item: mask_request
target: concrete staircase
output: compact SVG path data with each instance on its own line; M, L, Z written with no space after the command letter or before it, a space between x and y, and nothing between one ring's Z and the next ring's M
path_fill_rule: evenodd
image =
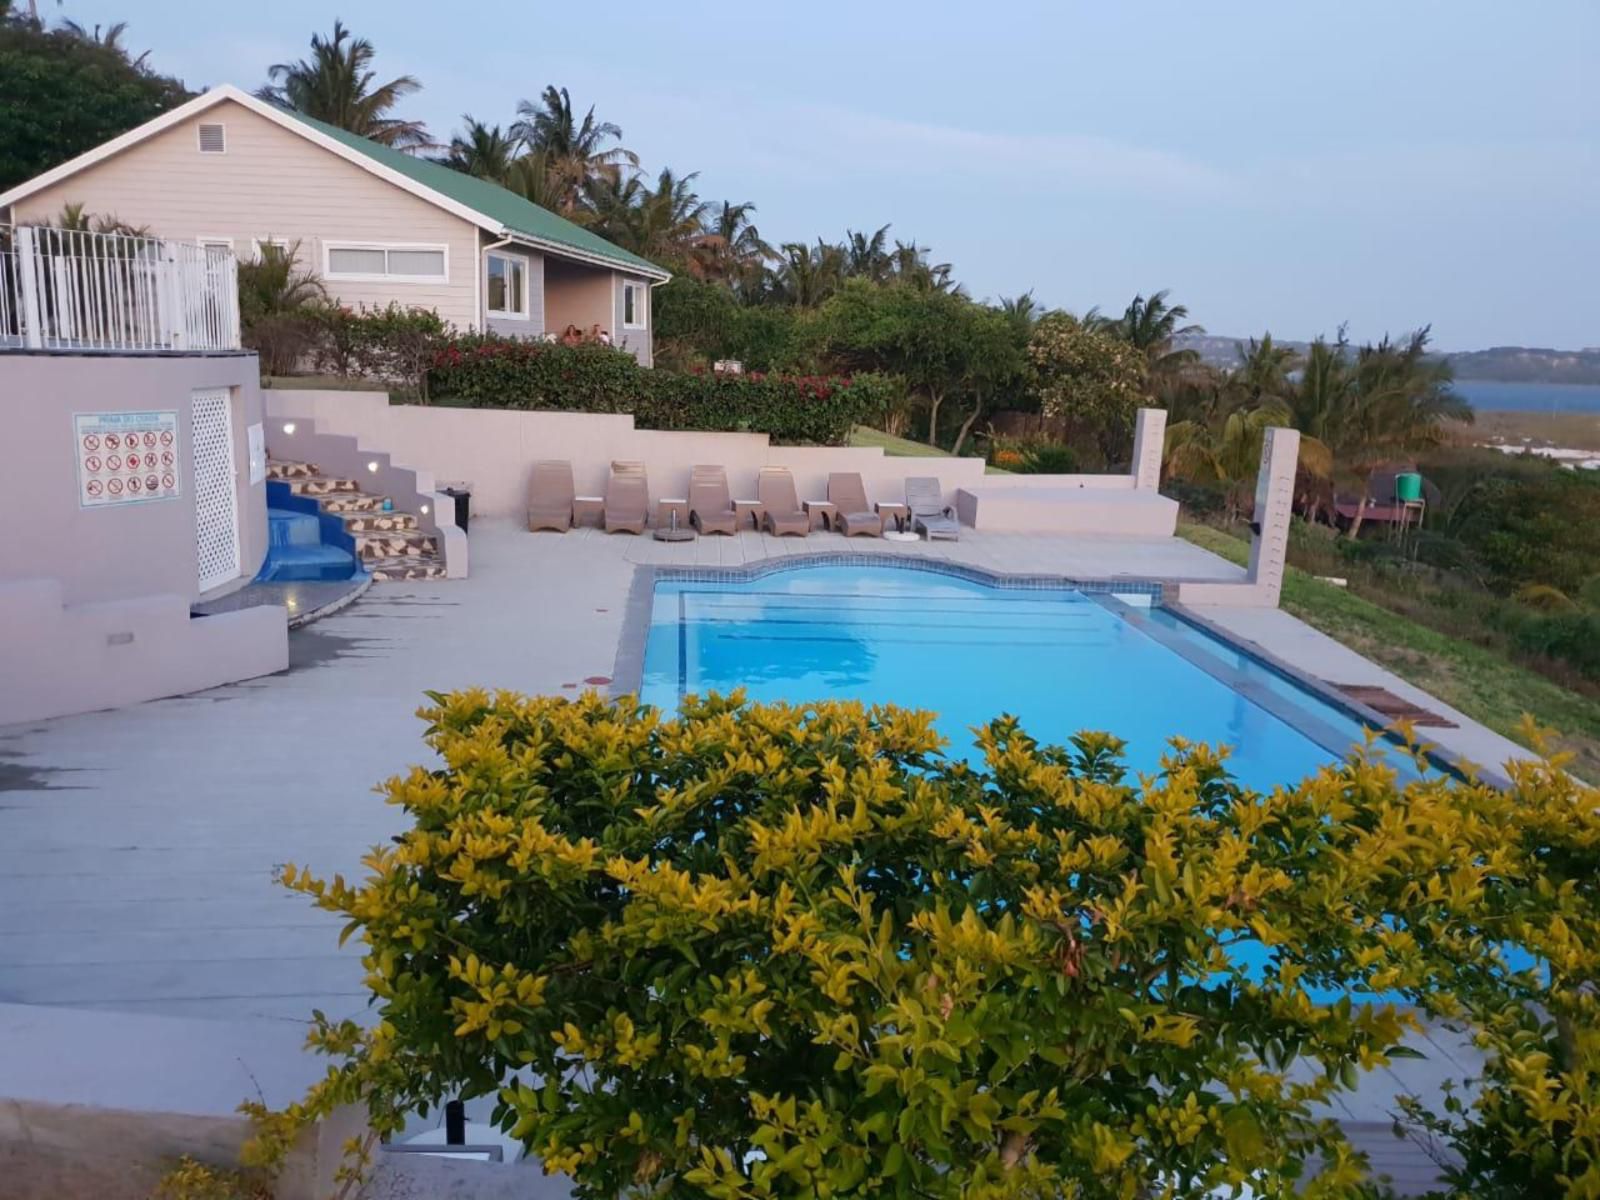
M316 464L275 460L268 463L268 478L285 483L293 494L315 501L323 512L339 517L355 544L358 561L377 583L440 579L448 577L437 534L421 528L418 514L384 508L388 497L363 491L357 479L325 475Z

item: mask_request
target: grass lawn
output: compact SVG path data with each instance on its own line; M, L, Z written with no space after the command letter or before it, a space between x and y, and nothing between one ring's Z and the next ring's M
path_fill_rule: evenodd
M881 448L887 456L910 457L950 457L949 453L939 448L858 424L853 430L848 443L851 447L872 448ZM1008 474L1009 472L991 466L986 468L987 474Z
M1600 701L1577 694L1484 648L1442 634L1339 587L1323 583L1291 566L1286 573L1281 605L1286 611L1513 741L1526 745L1520 726L1524 714L1531 714L1540 725L1557 730L1559 746L1576 754L1572 769L1586 779L1600 778ZM1246 563L1249 545L1240 538L1208 526L1181 523L1179 535L1235 563Z

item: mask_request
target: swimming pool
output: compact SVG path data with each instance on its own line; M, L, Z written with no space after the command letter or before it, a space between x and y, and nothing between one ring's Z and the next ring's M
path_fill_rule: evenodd
M933 710L954 754L970 751L970 729L1004 712L1016 715L1030 734L1042 742L1062 742L1079 730L1104 730L1126 740L1128 763L1137 770L1154 770L1170 736L1232 746L1231 768L1242 784L1260 789L1301 779L1363 739L1364 726L1353 717L1151 602L1149 594L1106 594L1067 587L1000 587L930 570L853 565L796 567L740 582L665 578L656 580L642 676L641 699L672 712L684 694L744 689L758 701L848 698Z

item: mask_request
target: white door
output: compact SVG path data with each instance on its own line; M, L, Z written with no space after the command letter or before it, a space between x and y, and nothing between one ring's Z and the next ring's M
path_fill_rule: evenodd
M240 544L232 422L232 395L229 389L194 390L191 403L198 574L198 588L203 592L236 579L240 568Z

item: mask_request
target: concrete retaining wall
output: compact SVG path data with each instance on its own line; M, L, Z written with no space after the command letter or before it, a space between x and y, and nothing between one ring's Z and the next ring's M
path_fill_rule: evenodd
M829 472L858 472L863 476L869 501L903 500L907 476L931 476L940 479L948 503L954 505L957 488L982 484L985 489L1136 488L1134 475L987 475L981 459L890 457L877 448L776 446L763 434L636 430L631 416L554 412L391 405L382 393L309 390L265 391L269 444L276 454L284 421L313 419L319 432L357 437L364 446L383 447L396 461L424 464L436 479L470 482L475 516L521 516L526 510L527 485L533 462L542 459L571 460L578 494L601 495L612 460L643 461L646 466L652 499L686 496L690 468L701 463L725 466L734 498L754 497L759 468L775 464L793 471L800 499L823 498Z
M6 524L0 563L0 680L0 724L94 710L198 690L287 668L287 636L284 609L272 607L191 620L190 605L202 597L198 578L191 400L195 390L225 388L232 392L233 471L239 535L239 565L236 577L204 593L208 599L243 587L258 571L267 547L264 481L251 481L248 429L263 420L256 356L0 354L0 398L5 415L5 469L0 472L0 506ZM155 501L91 507L81 505L75 414L168 411L178 414L173 467L178 495Z

